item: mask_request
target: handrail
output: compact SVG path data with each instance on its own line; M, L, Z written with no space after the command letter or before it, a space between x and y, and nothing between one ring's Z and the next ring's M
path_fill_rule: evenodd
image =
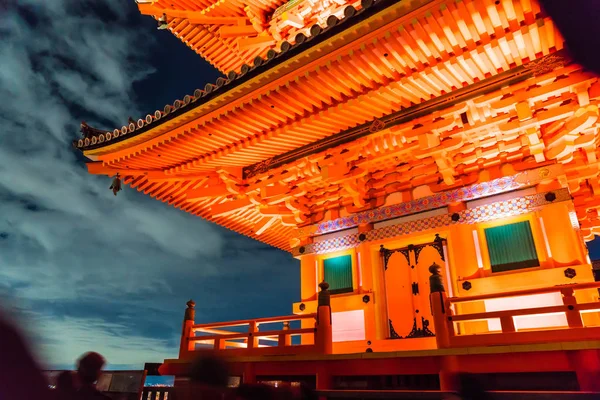
M282 334L289 335L310 334L315 332L315 328L306 328L302 329L295 329L276 331L252 332L244 332L232 334L220 335L198 336L192 337L188 340L193 341L215 340L219 339L224 340L240 339L247 338L251 336L255 338L261 338L267 336L277 336Z
M453 315L450 319L454 322L459 322L480 320L484 320L509 316L513 317L518 316L544 314L566 312L571 310L568 305L560 305L558 306L538 307L532 308L483 312L467 314L463 314ZM600 310L600 302L594 302L590 303L579 303L571 306L578 311L587 310Z
M301 314L289 316L285 316L262 318L242 320L225 322L209 323L199 324L193 324L192 329L212 328L229 327L248 325L252 323L261 324L271 323L275 323L299 320L308 319L316 319L317 313L310 314Z
M600 288L600 282L586 282L588 283L583 283L560 285L549 287L519 290L515 291L486 294L461 297L452 297L447 299L452 303L456 303L482 300L500 298L521 296L556 292L567 289L578 290Z

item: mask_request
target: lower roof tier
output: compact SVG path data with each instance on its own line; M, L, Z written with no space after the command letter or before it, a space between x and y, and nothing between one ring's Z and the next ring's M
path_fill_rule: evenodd
M551 180L558 186L567 188L573 196L578 219L587 239L591 238L600 228L598 213L600 188L598 184L600 169L598 142L600 87L596 77L559 56L549 56L529 69L513 69L511 73L489 78L450 94L450 98L438 98L419 106L376 118L362 130L350 129L333 136L329 142L319 142L299 153L287 154L250 168L217 167L211 170L165 169L117 166L100 161L88 164L91 173L113 175L119 173L125 184L178 208L289 252L303 236L318 234L312 227L326 220L396 204L402 204L505 177L528 176L522 172L543 167L549 172L536 181L528 178L521 185L529 186ZM447 197L448 202L460 202L468 199Z

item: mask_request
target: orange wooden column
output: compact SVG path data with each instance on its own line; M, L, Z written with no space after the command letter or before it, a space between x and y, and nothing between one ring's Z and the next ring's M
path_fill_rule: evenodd
M301 264L300 269L301 295L301 300L305 302L308 301L315 300L317 294L318 272L318 268L316 256L313 254L308 254L300 257Z
M447 317L452 315L448 311L447 307L448 303L446 294L443 292L435 292L430 294L430 300L436 337L437 347L441 349L450 347L450 333L448 328L448 324L451 323Z
M318 285L321 289L318 298L316 333L315 343L318 351L322 354L333 354L332 327L330 299L329 286L326 282L323 282Z
M317 367L316 382L316 390L331 390L333 387L333 377L326 364L322 364ZM327 400L328 398L324 396L319 396L319 400Z
M364 241L356 248L356 266L355 270L357 275L357 285L359 293L370 293L370 302L365 309L365 334L368 339L377 337L377 323L376 308L373 303L374 281L374 275L372 258L370 253L370 245ZM373 224L363 224L358 227L359 234L364 235L373 229ZM360 236L359 239L366 238L366 236Z
M300 256L301 265L300 268L301 300L304 302L314 301L317 296L318 268L318 261L316 255L312 254ZM303 334L301 337L301 344L314 344L314 335L308 334ZM304 319L301 322L301 328L314 328L314 320Z
M573 369L576 373L581 392L582 391L600 392L600 350L594 349L582 350L572 351L568 353L569 361Z

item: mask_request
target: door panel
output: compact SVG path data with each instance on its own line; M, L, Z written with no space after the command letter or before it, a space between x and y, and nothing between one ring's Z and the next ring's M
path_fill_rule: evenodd
M412 329L413 321L413 310L414 306L411 286L412 282L411 275L411 271L408 259L409 255L408 250L402 251L394 252L389 258L385 272L385 280L388 309L388 315L390 330L390 338L399 338L406 335Z
M443 259L443 251L441 247L438 247L434 244L425 244L427 245L416 246L415 251L416 266L415 270L416 274L415 279L418 283L419 287L419 294L417 298L419 313L416 313L417 321L422 324L426 321L429 323L428 328L431 332L435 332L431 310L430 299L430 291L429 278L431 275L428 268L435 263L440 266L441 270L444 271L445 263Z
M429 298L430 293L429 282L430 273L428 268L435 263L443 270L445 265L442 242L432 242L399 249L390 250L383 248L381 250L384 267L385 283L389 324L390 333L389 337L393 339L427 337L435 336Z

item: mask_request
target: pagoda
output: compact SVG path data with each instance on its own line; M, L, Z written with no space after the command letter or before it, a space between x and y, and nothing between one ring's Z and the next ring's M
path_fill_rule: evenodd
M308 380L323 393L350 388L454 391L457 373L477 373L489 388L600 391L600 326L598 292L585 242L600 233L599 130L600 83L598 77L571 60L560 32L535 0L137 0L140 12L155 19L159 29L167 29L224 75L161 109L108 132L82 124L83 136L73 143L89 160L88 173L112 177L115 195L122 184L184 211L280 249L300 260L301 293L289 316L203 324L194 322L195 303L190 301L185 313L179 358L165 361L160 372L178 376L177 385L185 385L186 367L199 349L208 347L228 358L242 382Z

